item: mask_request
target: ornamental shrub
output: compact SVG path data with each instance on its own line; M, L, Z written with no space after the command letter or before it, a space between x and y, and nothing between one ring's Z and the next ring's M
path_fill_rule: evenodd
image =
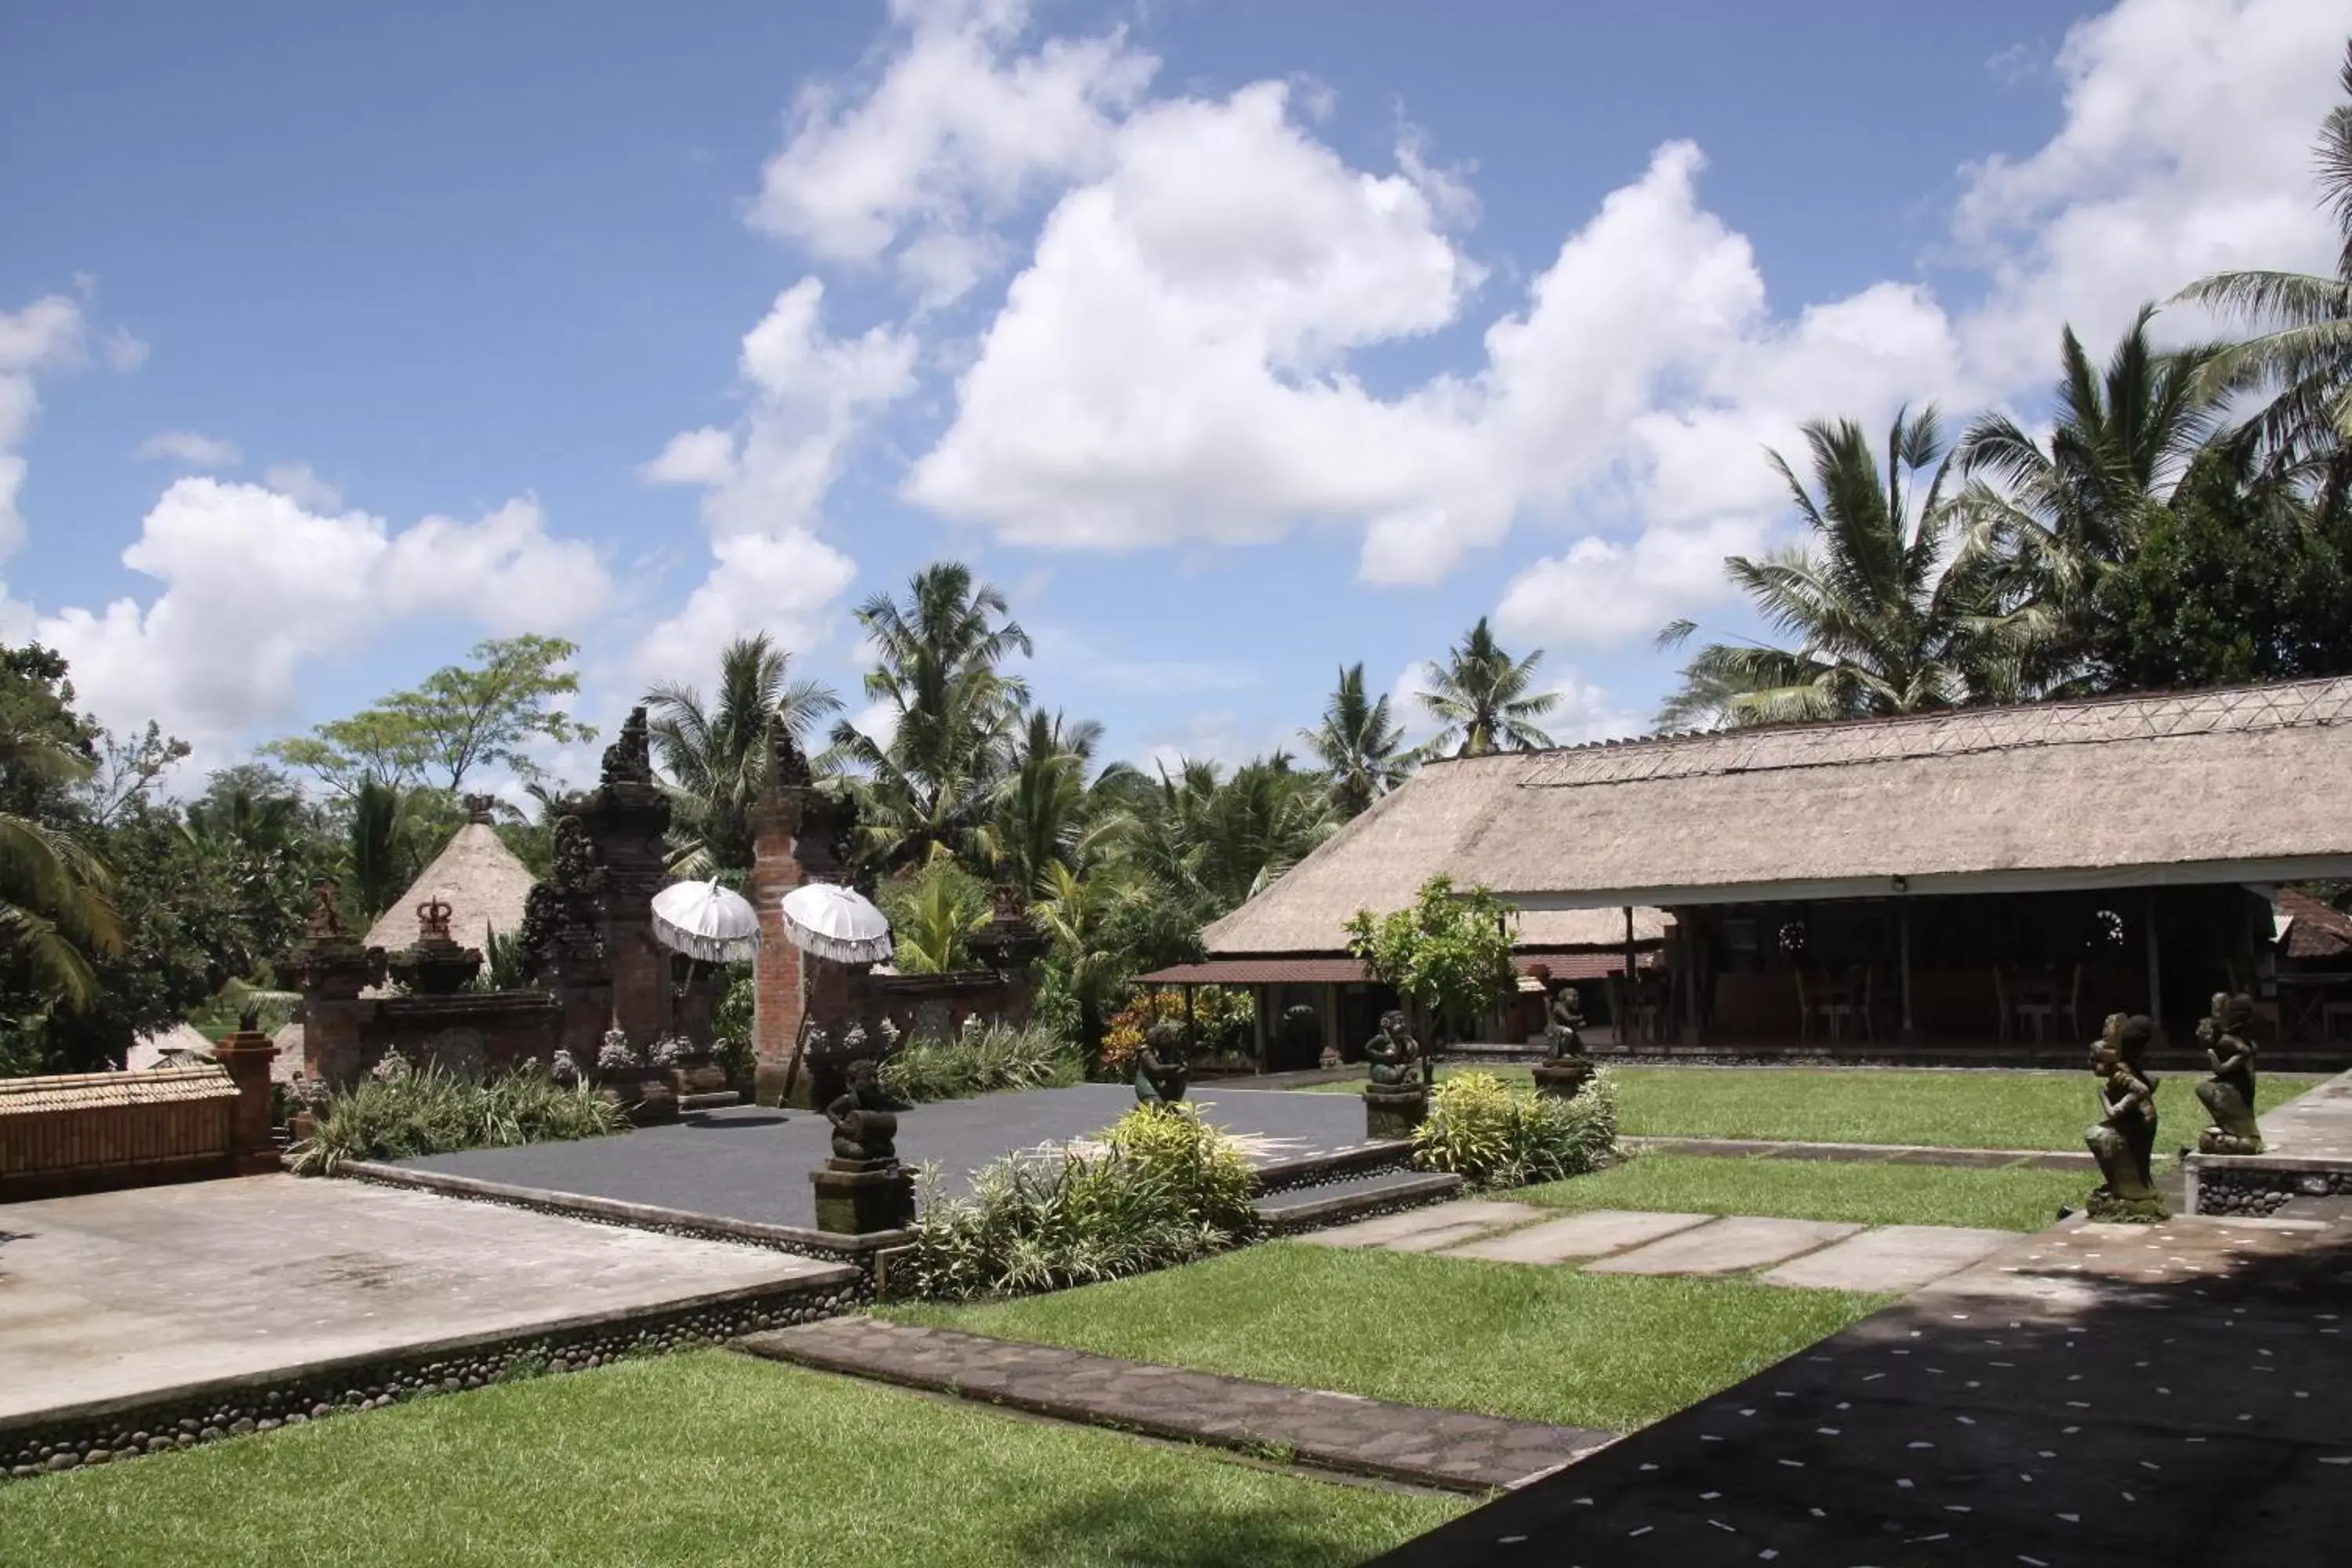
M309 1138L290 1151L289 1168L298 1174L331 1176L350 1162L404 1158L474 1148L574 1140L625 1131L629 1124L625 1112L584 1083L566 1088L538 1069L514 1072L487 1082L475 1082L430 1065L380 1079L368 1079L332 1096Z
M1098 1054L1103 1068L1113 1077L1124 1077L1132 1071L1135 1054L1152 1025L1170 1021L1183 1026L1187 1018L1185 998L1181 989L1137 992L1108 1021ZM1191 1025L1201 1048L1213 1054L1247 1053L1255 1016L1255 998L1249 989L1203 985L1194 991Z
M1014 1154L977 1172L968 1195L946 1194L935 1170L924 1173L924 1198L905 1273L917 1294L949 1300L1047 1290L1108 1279L1185 1262L1231 1244L1250 1228L1252 1176L1238 1152L1190 1106L1139 1107L1101 1135L1094 1146L1069 1149L1046 1161Z
M1614 1154L1618 1094L1612 1074L1598 1069L1580 1094L1571 1099L1538 1095L1489 1073L1458 1072L1439 1082L1432 1091L1430 1115L1413 1134L1415 1163L1424 1169L1458 1173L1474 1188L1500 1188L1559 1179L1593 1171Z
M1063 1087L1083 1081L1084 1067L1078 1049L1067 1037L1049 1027L1034 1024L1018 1029L993 1023L968 1028L953 1037L908 1039L879 1063L878 1078L885 1093L916 1102L971 1097L997 1091Z

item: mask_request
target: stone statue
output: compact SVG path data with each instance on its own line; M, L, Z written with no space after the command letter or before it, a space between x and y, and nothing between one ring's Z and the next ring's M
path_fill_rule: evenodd
M1578 988L1571 984L1562 986L1553 996L1549 1005L1546 1033L1549 1058L1554 1062L1583 1058L1580 1032L1586 1022Z
M652 784L653 777L646 708L640 706L631 710L614 741L606 749L602 757L602 780L604 784Z
M2198 1026L2198 1039L2205 1047L2212 1077L2196 1087L2195 1093L2213 1121L2200 1134L2198 1146L2201 1152L2222 1154L2257 1154L2265 1150L2255 1115L2255 1047L2252 1037L2254 1005L2250 996L2216 993L2212 999L2212 1013Z
M1574 1098L1591 1079L1595 1069L1593 1062L1583 1054L1580 1032L1586 1021L1578 990L1573 984L1562 986L1553 996L1548 1010L1546 1034L1548 1057L1533 1068L1532 1074L1538 1093L1561 1098Z
M1181 1025L1171 1019L1158 1019L1146 1028L1143 1040L1137 1048L1134 1088L1138 1104L1149 1106L1181 1102L1187 1090L1189 1062Z
M897 1105L881 1091L875 1062L863 1057L847 1064L845 1092L826 1105L824 1113L833 1127L832 1150L836 1162L850 1162L865 1168L896 1163L895 1138Z
M1403 1012L1392 1010L1382 1015L1379 1030L1365 1046L1370 1079L1364 1092L1368 1140L1405 1139L1428 1117L1429 1094L1420 1044L1409 1027Z
M1370 1082L1374 1089L1392 1090L1417 1090L1423 1087L1422 1052L1418 1042L1406 1025L1405 1016L1399 1010L1383 1014L1379 1030L1366 1045L1365 1055L1370 1066Z
M2152 1157L2158 1122L2154 1079L2139 1063L2154 1035L2148 1017L2115 1014L2107 1017L2102 1037L2093 1046L2089 1068L2099 1079L2100 1119L2087 1130L2084 1142L2098 1163L2104 1182L2091 1195L2087 1209L2092 1219L2155 1223L2168 1217L2168 1211L2152 1184Z
M305 934L313 942L347 942L351 934L336 908L337 884L332 879L321 878L312 882L313 907L306 917Z
M874 1060L861 1057L847 1063L845 1091L826 1104L824 1111L832 1128L832 1160L812 1173L818 1229L840 1234L865 1235L902 1228L913 1222L916 1210L914 1174L898 1163L895 1147L897 1112L903 1108L882 1091Z

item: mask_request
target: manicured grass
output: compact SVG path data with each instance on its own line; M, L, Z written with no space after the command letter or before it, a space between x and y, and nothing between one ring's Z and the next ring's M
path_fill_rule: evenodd
M1452 1517L1465 1505L1304 1479L1108 1434L1030 1423L1000 1414L710 1351L448 1396L96 1469L0 1485L0 1563L65 1567L166 1564L858 1564L860 1568L1024 1568L1033 1564L1343 1564L1360 1562Z
M1510 1192L1507 1198L1570 1211L1607 1208L1759 1215L1878 1225L1941 1225L2034 1231L2053 1223L2061 1204L2081 1208L2097 1178L2095 1171L1971 1170L1864 1162L1714 1158L1649 1152L1602 1172Z
M1626 1135L1707 1137L2042 1150L2078 1149L2094 1112L2095 1082L2087 1072L1977 1070L1973 1071L1783 1068L1626 1067L1612 1068L1620 1088L1620 1131ZM2159 1148L2191 1143L2206 1120L2192 1093L2200 1073L2185 1071L2161 1076L2158 1088ZM2260 1081L2261 1110L2266 1113L2326 1079L2320 1074L2265 1074ZM1326 1092L1360 1092L1360 1082L1315 1086ZM1501 1077L1527 1079L1527 1068L1502 1068ZM1439 1075L1482 1069L1465 1066L1445 1066Z
M1780 1289L1744 1282L1582 1275L1571 1268L1514 1266L1276 1242L1159 1273L1041 1297L963 1308L915 1306L888 1309L886 1316L1032 1342L1410 1403L1620 1431L1647 1425L1753 1373L1874 1310L1885 1298Z

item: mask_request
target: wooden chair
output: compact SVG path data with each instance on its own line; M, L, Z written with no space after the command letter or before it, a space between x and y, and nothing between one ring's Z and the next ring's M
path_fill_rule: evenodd
M1843 980L1816 975L1810 984L1802 969L1796 973L1801 1017L1801 1042L1810 1041L1813 1018L1822 1019L1833 1044L1843 1040L1850 1024L1861 1040L1871 1039L1870 1012L1873 972L1866 966L1858 965Z

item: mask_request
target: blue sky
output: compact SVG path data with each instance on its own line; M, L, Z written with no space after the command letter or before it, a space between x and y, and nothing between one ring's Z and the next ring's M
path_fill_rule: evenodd
M1390 690L1484 613L1561 685L1563 740L1638 728L1672 677L1648 634L1674 614L1739 633L1718 561L1786 533L1760 451L1815 416L1885 420L1903 401L2033 409L2064 321L2102 344L2139 304L2221 265L2325 265L2306 156L2352 11L2335 0L2136 0L1921 7L1854 3L1460 6L913 0L907 4L350 7L93 4L0 19L0 633L54 641L75 659L84 700L118 725L157 717L216 763L410 680L490 632L556 630L583 642L583 716L609 725L648 679L702 675L725 635L765 626L846 690L861 665L848 606L942 554L973 561L1038 637L1039 699L1107 721L1115 753L1247 755L1311 722L1342 661Z

